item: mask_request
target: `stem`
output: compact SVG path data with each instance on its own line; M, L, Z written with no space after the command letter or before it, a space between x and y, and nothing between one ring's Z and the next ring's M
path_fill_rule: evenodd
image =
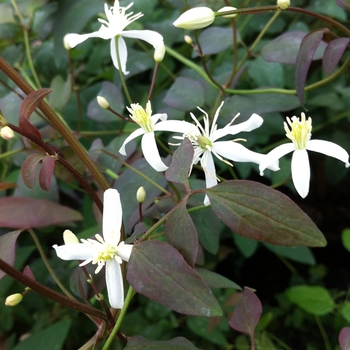
M326 350L332 350L332 348L329 341L328 337L321 320L319 316L315 315L315 317L317 324L319 328L325 344Z
M153 73L152 79L149 92L148 94L147 101L150 101L151 99L151 98L154 88L155 83L158 70L159 64L157 63L156 62L155 67Z

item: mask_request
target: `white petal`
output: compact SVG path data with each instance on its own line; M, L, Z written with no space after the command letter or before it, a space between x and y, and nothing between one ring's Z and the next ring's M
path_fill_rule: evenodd
M163 131L176 132L184 134L190 133L189 132L196 129L196 126L193 124L185 121L175 120L167 120L158 123L154 126L154 130L157 131Z
M115 189L108 189L104 192L103 205L103 222L102 226L103 228L103 235L105 242L110 244L116 247L120 240L120 232L122 221L122 209L119 192Z
M169 168L164 164L160 157L158 149L156 144L154 132L148 132L143 135L141 143L141 147L143 152L143 154L146 160L152 168L159 172L165 171L165 170Z
M55 245L53 247L55 250L58 257L63 260L85 260L93 258L96 254L96 249L95 247L80 243L70 243L72 244L63 245L59 246Z
M305 149L301 150L295 150L292 157L292 162L291 166L293 183L297 191L302 198L306 197L309 191L310 175L310 168L308 155L306 150Z
M127 143L128 143L132 140L144 134L145 132L141 127L133 132L126 138L121 147L119 150L119 153L123 154L121 155L126 155L125 147Z
M156 50L159 46L164 45L163 36L160 34L154 31L150 30L130 30L128 31L122 31L120 34L121 36L131 38L140 39L147 42L152 45Z
M115 67L119 70L119 68L116 50L116 40L118 40L118 46L119 56L123 74L126 75L130 73L126 70L127 53L127 49L126 44L122 37L116 37L118 38L113 37L111 41L111 43L110 47L112 60Z
M165 121L167 118L167 114L163 113L159 113L157 114L151 116L151 117L154 127L155 125L159 120L160 119L161 121Z
M121 246L120 247L118 250L118 256L125 261L128 262L132 251L133 245L129 244L125 244Z
M309 150L317 152L336 158L345 163L345 166L348 167L350 166L349 161L349 155L344 148L332 142L321 140L310 140L307 145L306 149Z
M112 307L116 309L121 309L124 304L124 291L123 282L120 264L115 260L109 260L106 264L106 283L108 295L109 302Z
M87 34L78 34L72 33L65 35L64 40L71 48L73 48L79 44L90 38L98 37L102 39L110 39L114 37L113 33L112 33L104 26L100 26L102 27L98 31Z
M277 147L271 151L266 155L264 157L259 166L260 175L263 175L264 170L274 164L276 164L276 161L285 155L295 150L293 143L287 143L281 145Z
M211 152L207 151L205 151L201 159L201 165L205 172L206 186L208 188L215 186L217 184L216 171L214 161Z

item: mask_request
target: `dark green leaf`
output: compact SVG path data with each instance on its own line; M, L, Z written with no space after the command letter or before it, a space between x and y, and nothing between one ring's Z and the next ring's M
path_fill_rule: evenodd
M218 274L212 271L210 271L206 269L196 267L196 271L211 288L232 288L238 290L242 290L242 289L239 285L225 277Z
M194 350L199 349L193 345L190 341L185 338L181 337L177 337L172 339L168 341L161 341L149 340L141 336L133 336L128 343L124 350L183 350Z

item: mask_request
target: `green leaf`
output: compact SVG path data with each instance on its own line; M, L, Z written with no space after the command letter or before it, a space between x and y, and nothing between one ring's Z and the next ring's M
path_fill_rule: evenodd
M276 190L256 182L243 180L234 180L230 181L226 181L205 191L209 197L214 212L230 229L239 234L249 238L274 244L289 246L325 246L326 242L325 238L308 216L288 197Z
M232 236L235 243L238 249L246 259L250 257L254 254L258 247L259 243L255 240L250 239L246 237L239 235L234 232L232 232Z
M319 286L314 286L300 285L298 286L294 286L286 290L286 294L290 301L298 306L305 311L314 315L324 315L329 313L333 311L335 306L334 302L329 293L327 289Z
M349 251L350 251L350 229L346 229L342 232L341 237L342 243L345 249Z
M58 111L62 111L63 107L66 105L69 100L71 93L72 88L71 77L68 75L65 81L60 75L56 75L51 82L51 86L52 92L48 97L48 104L49 102L51 108Z
M135 291L176 311L183 314L190 315L210 317L222 315L222 311L217 301L209 287L205 284L201 277L187 264L181 254L169 244L161 241L147 241L135 245L128 264L127 279Z
M239 285L225 277L218 274L212 271L205 269L196 267L195 269L196 271L211 288L232 288L238 290L242 290L242 289Z
M190 341L185 338L181 337L177 337L172 339L168 341L161 341L149 340L141 336L133 336L128 342L124 350L165 350L163 349L170 350L194 350L199 349L193 345Z
M350 302L345 302L341 309L341 313L344 318L345 318L347 322L350 322Z

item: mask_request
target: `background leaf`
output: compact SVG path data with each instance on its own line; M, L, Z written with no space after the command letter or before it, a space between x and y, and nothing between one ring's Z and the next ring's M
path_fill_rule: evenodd
M19 235L22 231L23 230L18 230L10 232L9 232L1 236L0 237L0 258L7 263L12 266L14 265L15 259L15 252L16 242ZM5 272L3 272L0 268L0 279L1 279L5 276Z
M328 44L324 53L324 58L323 56L322 64L324 72L328 75L332 74L338 64L344 53L350 41L350 39L348 38L337 38L328 43Z
M39 183L41 188L46 191L49 191L50 187L50 183L54 172L55 166L55 158L49 155L45 157L44 157L42 161L42 165L40 170L39 173Z
M177 337L172 339L168 341L161 341L149 340L141 336L133 336L128 342L124 350L183 350L194 350L199 349L193 345L190 341L185 338L181 337Z

